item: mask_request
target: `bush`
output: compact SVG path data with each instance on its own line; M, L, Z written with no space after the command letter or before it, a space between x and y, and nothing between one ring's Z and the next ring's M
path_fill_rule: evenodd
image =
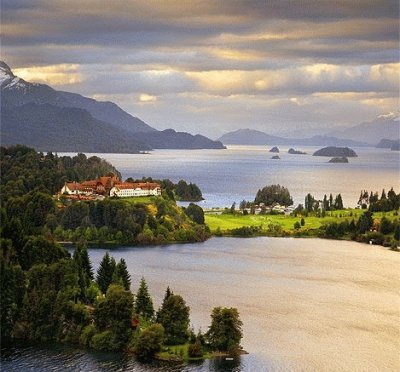
M91 346L91 342L93 337L96 333L96 329L94 325L92 324L85 327L82 332L79 340L80 344L86 347L87 347Z
M139 336L136 343L135 348L135 352L138 358L138 359L147 360L152 358L156 352L160 351L164 340L164 327L160 324L154 324L144 330Z
M91 341L91 345L95 350L110 351L117 350L118 348L115 344L114 342L115 336L113 332L109 330L93 335Z
M259 231L260 230L258 227L250 226L243 226L241 227L229 230L231 234L235 236L239 236L243 237L256 235Z
M202 346L200 340L196 340L196 341L188 346L188 354L190 358L201 358L203 355L203 351Z

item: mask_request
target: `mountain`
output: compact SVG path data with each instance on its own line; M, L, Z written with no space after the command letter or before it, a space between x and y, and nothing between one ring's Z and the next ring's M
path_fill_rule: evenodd
M235 131L227 133L220 137L218 140L225 144L244 145L277 145L300 146L351 146L355 147L366 146L366 144L362 142L325 136L314 136L310 138L297 139L293 138L287 138L275 136L272 136L260 131L249 129L240 129Z
M364 142L374 146L383 138L388 138L396 140L400 138L400 123L398 115L392 113L387 115L382 115L375 119L369 122L365 122L355 126L346 129L333 131L328 135Z
M172 129L166 129L168 130L152 132L150 136L148 133L136 133L135 136L136 139L150 145L152 148L163 149L183 149L188 148L189 145L191 149L219 149L223 148L222 142L214 141L204 136L200 135L192 135L188 133L182 132L177 132Z
M375 146L378 148L396 149L399 148L400 144L400 140L380 139L382 140Z
M1 115L2 124L1 129L2 144L10 145L16 143L26 144L45 151L50 149L54 151L120 152L137 152L154 148L177 148L186 149L209 148L224 148L223 144L198 135L194 136L188 133L171 131L158 131L139 119L127 113L114 103L110 102L101 102L73 93L58 91L45 84L30 83L14 75L7 64L0 61ZM56 135L62 131L64 137L60 139ZM69 135L64 131L63 126L70 131ZM85 136L91 137L86 140ZM84 139L82 142L79 137Z
M108 124L92 117L88 111L79 108L59 107L48 104L29 103L12 108L1 107L1 144L6 146L18 143L33 147L40 151L67 152L100 152L123 153L137 153L143 150L151 150L150 146L136 140L133 134L123 130L117 130Z
M247 129L240 129L235 131L226 133L219 138L217 140L225 144L240 145L260 145L285 144L281 142L286 140L285 138L279 137L269 135L263 132L257 130Z
M111 102L101 102L73 93L57 91L45 84L29 83L13 74L10 68L4 62L0 62L0 81L2 105L9 107L20 106L27 103L45 104L49 104L60 107L70 107L83 109L88 111L94 118L102 121L111 123L115 126L125 129L132 132L151 132L156 130L140 120L128 114L115 104Z

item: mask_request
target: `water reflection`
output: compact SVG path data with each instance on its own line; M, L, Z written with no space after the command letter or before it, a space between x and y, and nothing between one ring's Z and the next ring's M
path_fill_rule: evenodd
M147 363L142 363L138 361L131 355L123 353L118 353L96 352L89 350L76 349L77 347L54 343L46 343L39 345L22 342L16 342L9 344L3 344L1 350L1 361L0 366L2 371L16 371L20 372L31 371L136 371L155 371L159 372L164 371L169 372L182 371L189 372L200 371L229 372L242 371L240 356L228 360L224 357L220 357L202 362L193 362L188 365L180 363L170 363L158 361L154 361Z

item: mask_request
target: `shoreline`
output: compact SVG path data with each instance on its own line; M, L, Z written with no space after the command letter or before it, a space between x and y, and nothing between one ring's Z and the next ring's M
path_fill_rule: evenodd
M377 244L369 244L365 242L349 239L337 239L314 236L302 236L284 235L280 236L274 235L266 235L262 234L250 236L237 236L230 234L218 235L212 234L207 240L200 242L191 242L173 241L160 244L127 244L109 243L101 244L93 242L87 242L89 248L102 249L102 248L106 249L131 248L146 248L167 247L172 245L201 244L213 238L220 239L241 239L245 240L250 239L264 238L275 239L295 239L302 240L300 239L310 240L333 241L355 243L365 246L373 245L389 251L400 252L400 250ZM66 248L71 248L75 247L77 243L71 241L69 242L64 241L60 242L56 242Z

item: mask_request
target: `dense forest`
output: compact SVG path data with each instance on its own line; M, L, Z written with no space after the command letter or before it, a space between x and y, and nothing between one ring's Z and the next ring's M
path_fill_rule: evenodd
M23 146L1 148L1 254L0 258L1 294L1 340L18 339L47 341L52 340L79 344L99 350L131 350L140 358L147 359L160 352L168 359L171 345L183 345L188 357L202 357L204 353L219 350L234 352L240 351L240 340L242 336L241 323L236 309L215 308L211 314L212 322L208 332L195 334L189 327L189 309L182 297L168 289L160 310L155 311L144 277L135 296L131 293L131 279L125 262L122 258L118 263L107 253L104 257L95 277L88 255L87 242L148 243L174 241L197 241L206 239L209 235L201 208L192 204L185 210L176 206L175 202L166 193L151 200L150 204L134 203L116 199L88 202L56 200L54 195L68 179L84 180L111 173L119 175L118 171L108 163L96 157L87 158L83 153L73 157L60 157L50 153L44 154ZM76 242L73 255L56 242L59 238Z
M84 241L101 244L107 243L126 244L157 244L175 241L203 241L209 237L208 229L204 224L204 218L198 217L194 220L188 216L194 216L176 205L173 191L175 186L170 180L164 180L163 184L172 186L164 191L162 197L154 197L145 203L138 203L121 199L109 198L104 200L72 202L62 196L57 200L53 197L67 180L81 181L112 173L120 176L119 172L110 164L100 158L94 157L87 158L83 153L71 158L67 156L59 157L51 153L45 155L25 147L1 148L1 158L2 178L0 183L2 199L2 236L13 240L15 245L22 249L26 242L26 237L33 235L42 235L57 241ZM188 207L188 212L195 207Z

